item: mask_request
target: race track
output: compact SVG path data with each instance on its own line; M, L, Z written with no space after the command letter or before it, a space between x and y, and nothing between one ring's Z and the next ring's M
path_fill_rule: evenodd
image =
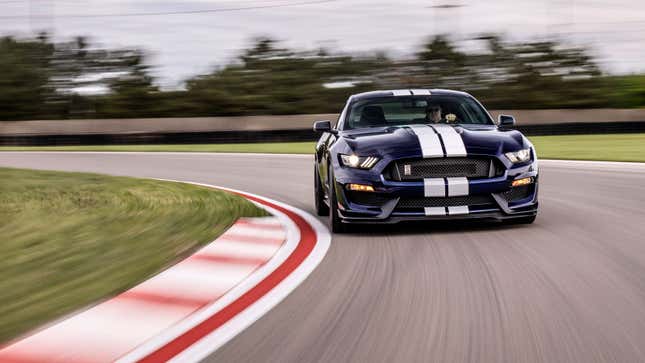
M416 224L382 228L363 228L351 234L334 236L327 256L307 280L273 310L210 357L211 362L379 362L410 361L445 362L645 362L645 167L638 165L542 161L541 166L541 211L535 224L529 226ZM312 157L255 155L142 153L0 153L0 166L99 172L109 174L178 179L221 185L266 196L312 212Z

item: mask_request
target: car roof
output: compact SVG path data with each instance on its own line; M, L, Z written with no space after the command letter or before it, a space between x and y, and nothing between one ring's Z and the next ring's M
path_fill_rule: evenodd
M397 89L395 90L379 90L360 93L351 95L349 101L353 101L384 97L399 96L410 96L417 95L421 96L438 95L451 95L470 96L468 93L459 91L444 89Z

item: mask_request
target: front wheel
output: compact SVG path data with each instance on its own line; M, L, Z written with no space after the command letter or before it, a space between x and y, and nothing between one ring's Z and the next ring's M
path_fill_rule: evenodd
M332 171L330 165L329 180L329 221L330 227L333 233L343 233L347 231L347 225L343 224L338 212L338 206L335 188L335 182Z
M322 184L320 180L317 164L315 164L314 171L314 190L315 208L317 216L325 216L329 215L329 207L325 204L324 197L325 199L324 191L322 187Z

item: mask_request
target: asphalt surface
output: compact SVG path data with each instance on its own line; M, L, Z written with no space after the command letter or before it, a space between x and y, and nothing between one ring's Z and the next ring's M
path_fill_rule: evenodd
M368 227L347 235L335 235L326 258L307 280L274 309L208 359L215 362L383 362L404 361L449 362L645 362L645 167L605 164L541 162L541 210L536 222L530 226L413 224L381 228ZM312 162L311 157L205 154L0 153L0 166L100 172L109 174L180 179L214 184L240 189L279 200L312 212Z

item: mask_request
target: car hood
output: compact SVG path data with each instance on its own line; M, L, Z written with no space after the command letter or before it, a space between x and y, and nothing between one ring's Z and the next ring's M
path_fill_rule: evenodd
M390 155L394 157L421 157L422 153L419 138L412 128L404 126L389 126L391 127L368 128L342 131L340 135L352 152L361 155ZM510 151L516 151L525 147L523 135L518 131L500 129L493 125L457 125L453 128L461 138L463 142L468 155L489 155L493 156Z

